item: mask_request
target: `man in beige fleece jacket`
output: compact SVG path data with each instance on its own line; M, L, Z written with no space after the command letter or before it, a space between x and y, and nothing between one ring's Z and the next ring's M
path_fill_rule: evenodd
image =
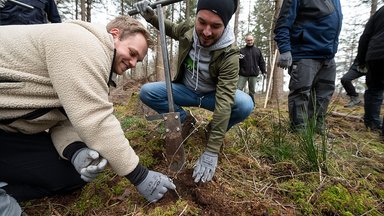
M128 16L120 16L113 20L105 27L79 21L48 25L4 26L0 26L0 198L0 215L12 208L18 211L20 207L4 207L5 203L12 203L13 197L19 201L26 200L63 193L79 188L96 177L108 163L114 172L121 176L126 176L136 187L139 193L151 203L161 199L168 189L176 189L171 179L160 173L152 171L139 164L139 159L125 137L119 122L113 114L113 104L108 101L109 85L114 83L112 78L114 73L120 75L129 68L134 68L137 62L143 60L151 43L149 34L142 24Z

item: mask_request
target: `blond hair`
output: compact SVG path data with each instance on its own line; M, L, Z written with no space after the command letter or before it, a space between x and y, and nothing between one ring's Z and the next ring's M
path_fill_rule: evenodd
M137 20L127 15L123 15L117 17L108 23L106 27L108 32L109 32L114 28L116 28L120 30L120 38L118 39L122 40L128 37L136 34L139 33L143 35L147 42L148 47L149 47L153 46L153 42L151 38L151 36L148 30Z

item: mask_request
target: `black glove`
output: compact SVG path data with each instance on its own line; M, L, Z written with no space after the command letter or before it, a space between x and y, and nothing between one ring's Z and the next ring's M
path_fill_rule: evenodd
M281 53L278 60L277 65L278 66L284 69L286 69L292 65L292 56L290 51L286 51L288 52Z

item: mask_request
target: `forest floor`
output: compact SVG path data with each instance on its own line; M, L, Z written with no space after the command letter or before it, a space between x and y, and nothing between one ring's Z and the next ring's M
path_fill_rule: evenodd
M190 109L198 120L196 127L184 147L186 158L186 163L183 170L177 173L169 172L164 148L165 142L165 131L162 121L146 121L144 115L154 113L140 103L137 96L138 88L127 87L112 97L115 104L115 112L131 144L140 158L141 163L151 169L169 174L177 187L176 191L170 191L158 203L148 203L125 178L115 175L109 168L95 180L82 189L71 194L41 199L22 203L22 207L28 215L53 215L57 216L70 215L219 215L373 215L384 215L384 144L378 132L366 130L362 121L363 105L352 108L342 107L348 101L339 95L335 95L329 107L326 133L322 135L317 134L311 129L299 134L289 130L286 96L283 102L270 104L263 109L265 95L257 95L257 107L248 119L232 128L227 133L214 178L211 182L195 184L191 176L194 163L205 148L204 129L211 117L211 112L196 108Z

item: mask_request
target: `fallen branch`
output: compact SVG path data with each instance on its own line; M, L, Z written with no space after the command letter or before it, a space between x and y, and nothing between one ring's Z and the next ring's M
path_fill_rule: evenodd
M362 116L359 116L351 115L347 113L342 113L333 111L332 110L331 115L337 117L341 117L351 120L359 121L363 122L363 120Z

